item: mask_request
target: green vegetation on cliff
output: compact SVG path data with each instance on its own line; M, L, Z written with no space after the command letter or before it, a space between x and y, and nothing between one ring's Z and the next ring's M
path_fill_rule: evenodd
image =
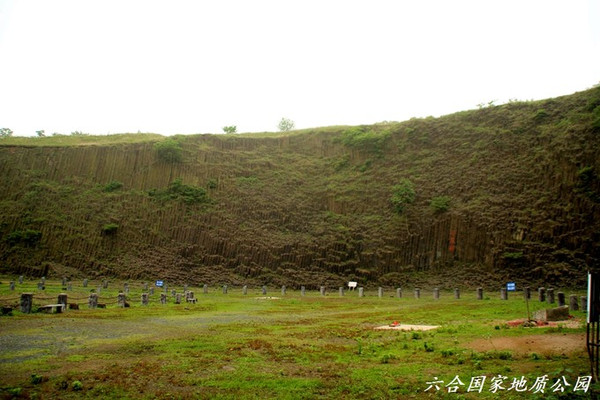
M568 96L536 102L517 102L456 113L448 116L356 127L333 127L264 134L162 136L145 134L24 138L9 137L0 140L0 178L4 189L0 197L0 269L6 273L57 273L135 278L161 276L205 282L240 284L250 282L270 284L339 286L350 278L363 284L452 286L468 280L470 285L500 285L507 279L521 282L578 285L587 269L597 265L599 256L599 144L600 87ZM172 142L177 144L177 159L166 160L157 150ZM35 242L9 239L30 230L41 233ZM111 224L118 227L111 235L102 232ZM522 254L517 259L504 254Z

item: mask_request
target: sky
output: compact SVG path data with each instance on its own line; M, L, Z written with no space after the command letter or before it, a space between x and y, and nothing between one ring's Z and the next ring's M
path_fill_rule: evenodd
M92 134L147 132L170 134L223 133L222 127L236 125L238 132L276 131L281 118L292 119L298 129L335 125L355 125L440 115L476 108L481 103L541 99L575 93L600 83L600 0L248 0L0 0L0 126L12 129L15 136L35 136L36 131L67 134L76 131Z

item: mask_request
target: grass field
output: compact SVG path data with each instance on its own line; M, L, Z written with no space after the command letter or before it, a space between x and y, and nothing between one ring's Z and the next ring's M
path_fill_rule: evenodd
M108 289L100 290L100 302L107 302L107 309L88 309L86 299L91 289L100 287L100 282L91 281L86 289L77 281L67 293L72 302L81 303L80 310L68 310L62 314L24 313L14 310L13 315L0 317L0 398L116 398L121 399L254 398L300 399L327 398L360 399L415 398L588 398L593 387L586 393L573 390L577 379L590 374L585 344L584 313L572 312L575 321L581 321L578 327L557 326L542 328L509 327L505 322L527 316L526 306L521 293L512 293L507 301L500 300L499 293L486 293L484 300L477 300L474 291L464 292L456 300L451 292L442 292L439 301L426 291L416 300L411 290L405 290L401 299L389 288L380 299L375 288L366 290L362 299L353 291L340 298L337 288L330 288L326 296L321 296L318 290L307 291L305 296L290 288L283 297L279 288L270 287L265 299L259 287L251 287L244 296L241 288L229 288L227 295L214 286L205 295L199 287L190 288L198 299L196 304L175 304L170 291L183 292L183 287L169 287L169 301L165 306L158 301L160 289L156 289L149 305L141 306L142 282L129 282L129 308L121 308L114 304L123 282L110 282ZM3 277L0 287L0 303L16 305L21 292L34 292L34 306L56 303L56 296L63 291L61 282L48 281L44 291L37 290L37 281L27 280L11 291L8 282L14 278ZM428 331L374 330L395 321L404 324L440 325L439 329ZM535 393L534 382L546 374L548 379L544 392ZM528 381L524 391L508 390L512 382L522 378ZM473 379L486 376L481 392L468 389ZM533 299L529 305L532 311L550 306ZM450 382L458 375L457 394L448 394ZM492 382L503 376L503 388L494 393Z

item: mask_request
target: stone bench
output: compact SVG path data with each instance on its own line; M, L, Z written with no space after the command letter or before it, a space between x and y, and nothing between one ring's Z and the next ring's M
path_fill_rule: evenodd
M58 313L62 313L65 309L65 305L61 303L59 304L53 304L41 306L39 307L39 311L41 311L49 313L54 313L54 312Z

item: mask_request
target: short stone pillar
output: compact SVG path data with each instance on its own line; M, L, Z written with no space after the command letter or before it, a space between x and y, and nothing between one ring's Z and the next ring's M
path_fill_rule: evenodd
M15 283L14 281L10 281L10 290L13 291L15 290Z
M102 281L102 287L103 289L107 289L108 287L108 282L109 284L108 280L104 279Z
M483 288L479 287L478 289L477 287L477 300L483 300Z
M570 295L569 299L570 303L569 305L570 309L570 311L578 311L579 309L579 305L577 295Z
M501 300L508 300L508 292L506 288L501 288Z
M397 288L396 291L396 297L398 298L402 298L402 290L401 288Z
M206 294L208 293L208 286L209 285L205 284L203 286L203 293Z
M557 296L558 306L559 307L565 306L565 294L562 292L557 292Z
M457 288L455 288L454 291L454 298L456 299L460 299L460 290Z
M46 278L44 277L42 277L41 280L42 285L44 285L45 287Z
M126 299L126 297L124 293L122 292L120 292L117 297L117 303L119 307L125 307Z
M20 285L21 284L22 284L24 279L23 275L19 276L18 280Z
M305 292L306 290L305 286L301 286L301 296L305 296Z
M69 282L67 286L67 291L72 291L72 283Z
M440 293L439 288L434 288L433 291L433 296L434 300L439 300L440 297Z
M195 303L196 301L196 299L194 297L194 292L190 290L189 289L186 293L185 298L186 298L186 302L190 302Z
M420 297L420 290L419 288L415 288L414 291L414 297L417 299L421 298Z
M144 305L148 305L149 303L149 294L145 292L141 294L141 304Z
M182 298L181 293L177 293L175 297L175 304L181 304L181 300Z
M381 298L383 297L383 289L382 287L378 287L378 297Z
M177 293L175 289L172 289L171 294L173 296L177 295L175 294Z
M282 285L281 290L281 295L284 296L286 295L286 286L284 285Z
M580 299L581 307L581 311L587 313L588 311L587 297L585 296L581 296Z
M544 302L546 298L546 292L544 287L540 287L539 289L538 287L538 299L540 302Z
M188 290L188 284L184 284L183 291L184 289L184 292Z
M363 287L359 287L358 292L358 297L364 297L364 289Z
M242 289L243 295L247 295L247 289L248 289L247 285L244 285Z
M165 282L163 288L165 293L168 293L168 284L166 283Z
M166 304L167 302L167 295L165 293L161 293L161 295L160 300L161 304Z
M85 289L88 285L88 280L87 278L83 280L83 286Z
M124 291L127 295L129 292L129 285L128 283L124 283Z
M223 285L222 289L223 293L223 294L227 294L228 292L228 285Z
M66 293L60 293L58 296L57 300L57 304L63 304L65 309L67 308L68 302L68 297Z
M44 290L44 283L42 282L38 282L37 287L38 290Z
M98 304L98 294L93 292L94 293L90 293L88 300L88 307L92 309L96 309Z
M143 285L144 290L147 291L149 290L149 286L148 282L144 282Z
M98 286L97 291L97 293L101 293L102 287L103 286Z
M326 292L325 286L320 286L320 292L321 296L325 296L325 290Z
M63 287L65 287L67 283L67 278L65 277L63 277L61 281L62 288Z
M527 300L531 299L531 290L529 286L528 286L524 288L523 296L524 294L524 299Z
M339 296L342 297L344 296L344 287L340 287L338 288L339 294Z
M267 294L267 288L264 284L261 289L262 290L262 294L265 295Z
M22 293L20 299L20 308L22 313L31 313L32 306L33 302L33 293Z
M555 303L554 289L552 288L548 288L547 291L547 302L551 304Z
M150 295L154 295L154 287L150 287L149 289L149 293Z

